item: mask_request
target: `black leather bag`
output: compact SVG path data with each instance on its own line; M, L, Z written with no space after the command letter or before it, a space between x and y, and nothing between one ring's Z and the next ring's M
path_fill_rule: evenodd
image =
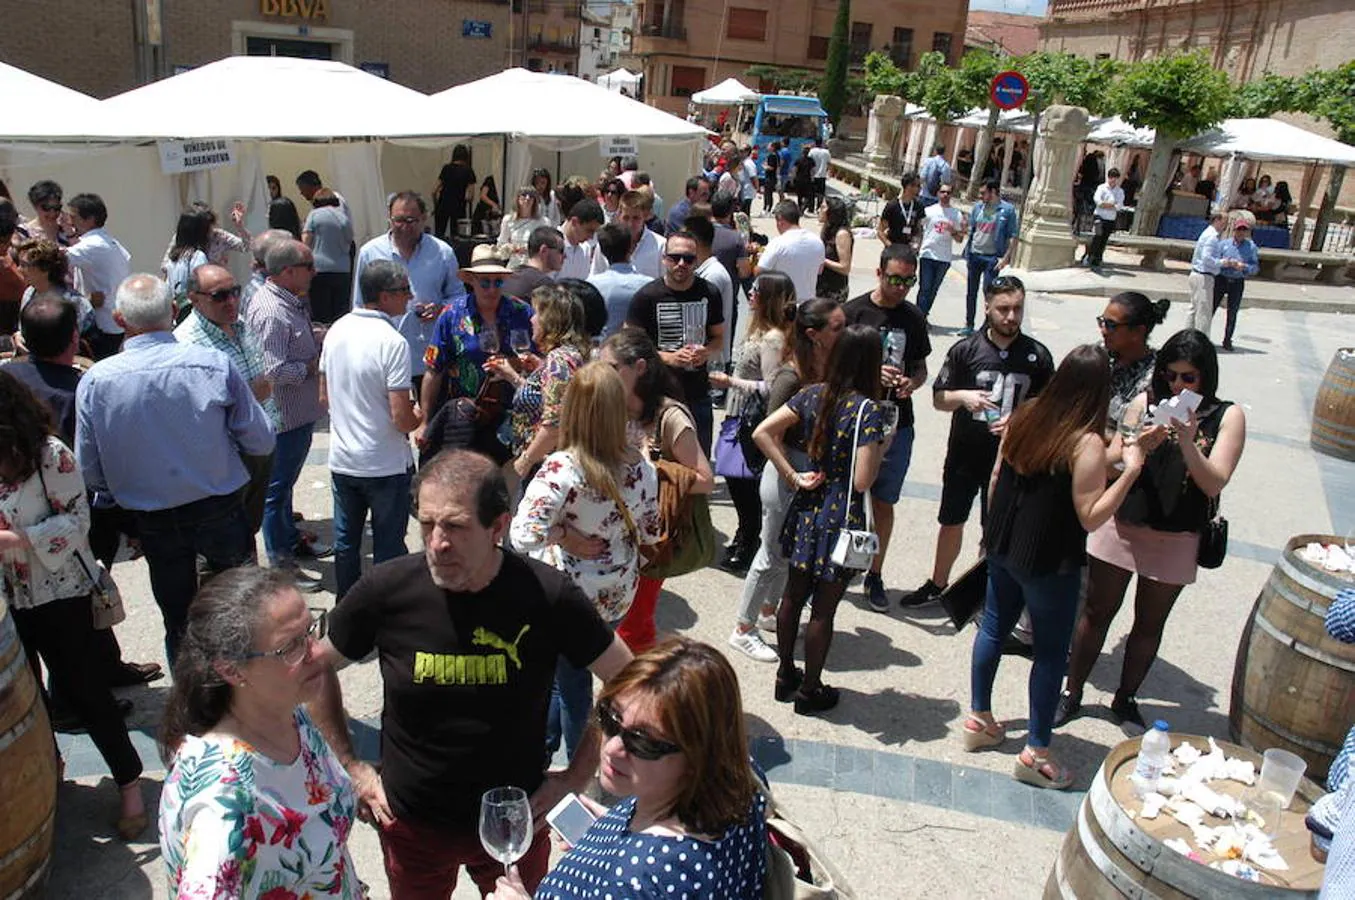
M1197 562L1200 567L1210 569L1219 568L1226 557L1228 538L1228 520L1220 515L1215 514L1201 531Z
M948 586L941 594L941 603L957 632L961 631L983 607L986 600L988 577L988 566L986 558L981 558L968 570Z

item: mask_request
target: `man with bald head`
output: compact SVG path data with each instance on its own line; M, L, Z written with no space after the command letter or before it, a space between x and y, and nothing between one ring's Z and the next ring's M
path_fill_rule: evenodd
M117 289L113 317L127 335L121 353L97 362L79 382L76 392L76 453L87 487L133 514L150 571L152 591L164 617L168 660L174 662L189 605L198 588L198 556L204 557L211 572L248 563L254 546L239 493L249 479L241 454L265 455L273 450L274 431L244 377L222 351L174 340L174 304L167 285L153 275L130 276Z
M306 298L315 270L313 251L300 241L291 239L271 244L264 253L267 278L246 311L245 324L260 344L263 361L263 375L270 381L277 410L277 440L262 521L264 542L270 565L292 570L300 590L314 592L322 587L319 579L297 570L296 559L300 534L293 518L292 492L311 447L314 425L323 413L319 389L319 347ZM333 548L312 548L313 556L327 555Z
M277 407L272 398L272 383L264 374L263 359L259 344L239 316L241 289L233 274L224 267L208 263L190 272L187 284L188 298L193 309L173 332L177 341L222 350L248 383L254 396L263 406L275 431L280 423ZM262 456L246 456L244 461L250 473L250 482L245 491L244 500L252 535L261 527L265 499L272 466L272 453Z

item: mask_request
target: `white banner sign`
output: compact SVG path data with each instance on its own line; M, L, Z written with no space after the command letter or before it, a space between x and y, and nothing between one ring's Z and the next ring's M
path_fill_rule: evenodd
M162 141L158 142L162 171L166 174L174 174L197 171L204 171L235 164L232 141L210 139L208 140Z
M618 156L625 157L638 156L637 142L635 136L601 136L600 141L601 155L606 158Z

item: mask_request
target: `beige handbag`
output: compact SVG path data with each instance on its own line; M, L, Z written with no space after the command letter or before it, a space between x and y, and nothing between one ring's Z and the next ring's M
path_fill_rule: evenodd
M766 801L767 847L766 851L767 863L763 894L764 900L854 900L855 895L841 874L793 821L777 806L769 788L762 787Z
M90 594L92 603L93 623L94 630L105 630L124 621L126 614L119 589L108 570L100 563L96 561L93 571L78 551L73 554L91 582Z

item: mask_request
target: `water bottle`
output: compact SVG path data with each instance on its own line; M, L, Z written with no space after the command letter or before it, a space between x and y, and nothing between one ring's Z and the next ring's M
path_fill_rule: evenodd
M1131 777L1135 795L1141 799L1151 792L1156 791L1161 776L1166 766L1171 748L1167 721L1156 720L1150 730L1143 735L1134 773Z

